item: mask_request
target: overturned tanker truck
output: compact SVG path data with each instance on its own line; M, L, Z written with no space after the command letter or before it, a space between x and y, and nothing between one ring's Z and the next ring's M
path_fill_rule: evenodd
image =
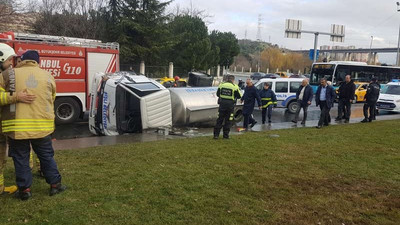
M139 133L144 130L153 129L170 129L173 127L188 126L207 125L214 124L218 114L218 98L216 95L217 87L192 87L172 88L168 89L159 83L142 75L137 75L131 72L119 72L111 74L97 73L92 82L92 89L90 92L89 129L93 134L111 136L127 133ZM242 105L236 105L234 113L234 120L237 122L242 119Z

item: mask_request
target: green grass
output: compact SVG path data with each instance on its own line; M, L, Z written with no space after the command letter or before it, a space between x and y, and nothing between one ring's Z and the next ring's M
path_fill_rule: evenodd
M400 224L400 120L351 125L331 126L323 129L307 128L252 133L236 136L229 140L212 140L208 137L100 147L56 152L56 158L65 183L69 188L64 194L48 197L48 186L44 180L35 176L32 188L33 196L28 202L22 202L9 196L0 196L0 224L186 224L353 224ZM14 180L14 171L10 158L5 175L8 183ZM279 134L278 138L270 137L271 134Z

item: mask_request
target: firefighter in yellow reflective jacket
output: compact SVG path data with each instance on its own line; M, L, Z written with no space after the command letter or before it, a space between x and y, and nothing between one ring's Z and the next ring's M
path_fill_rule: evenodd
M232 121L234 116L233 114L234 110L234 106L237 100L241 98L241 94L238 85L234 84L235 77L231 75L228 76L228 81L223 83L219 85L217 92L219 108L218 114L219 113L217 121L214 130L214 140L219 138L220 131L223 125L223 138L228 139Z
M15 192L17 188L16 186L12 186L6 187L4 180L4 172L6 161L7 154L6 153L6 137L0 133L0 195L4 192L11 193ZM9 104L13 104L17 102L17 101L21 102L30 103L35 99L35 96L27 94L25 91L21 91L16 94L11 94L5 91L4 87L0 87L0 107ZM0 42L0 70L3 74L3 71L10 70L13 62L13 58L15 54L14 50L8 45ZM3 76L1 73L0 78L0 82L2 84Z
M262 112L262 124L265 124L266 120L266 116L268 113L268 123L271 123L272 112L272 108L273 106L276 107L277 105L277 101L276 94L270 89L270 85L267 81L264 85L263 89L260 93Z
M54 103L56 92L56 87L54 78L46 71L38 67L40 61L38 52L30 50L24 53L21 57L22 61L17 68L8 72L3 74L6 91L12 92L26 89L28 93L34 94L37 98L32 104L16 104L4 107L2 114L3 119L2 124L3 133L9 137L9 153L14 161L16 176L16 181L18 188L17 197L24 201L31 197L32 174L29 164L29 158L30 146L32 146L40 161L42 171L44 174L46 182L50 184L49 196L62 192L67 188L61 184L61 177L54 159L54 150L52 146L51 134L54 132Z

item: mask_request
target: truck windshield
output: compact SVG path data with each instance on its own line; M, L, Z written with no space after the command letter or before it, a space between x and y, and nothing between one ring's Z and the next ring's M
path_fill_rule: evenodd
M152 83L148 82L149 83L127 83L127 86L131 87L143 92L147 91L151 91L160 90L160 88L156 85Z

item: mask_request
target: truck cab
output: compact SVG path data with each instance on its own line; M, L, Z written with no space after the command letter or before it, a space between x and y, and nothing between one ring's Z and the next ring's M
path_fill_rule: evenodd
M137 75L132 72L118 72L111 74L97 73L94 77L90 94L91 102L89 113L89 129L94 134L111 136L126 133L139 133L146 129L156 128L167 128L172 126L172 114L170 92L161 84L142 75Z

